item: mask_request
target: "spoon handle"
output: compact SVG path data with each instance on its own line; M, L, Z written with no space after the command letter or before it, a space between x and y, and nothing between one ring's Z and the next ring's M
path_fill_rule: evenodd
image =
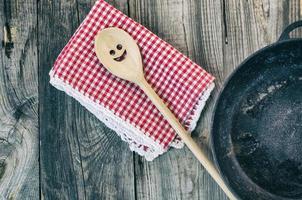
M213 164L199 147L189 134L183 127L180 123L179 121L174 115L168 108L161 99L155 92L145 79L143 79L143 80L138 83L137 83L161 113L177 133L187 146L192 152L199 161L212 177L225 193L231 200L235 200L238 198L236 198L225 184L217 170Z

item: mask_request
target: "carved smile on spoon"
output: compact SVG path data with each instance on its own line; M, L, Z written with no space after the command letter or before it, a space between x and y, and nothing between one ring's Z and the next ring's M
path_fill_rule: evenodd
M127 52L128 51L124 50L123 54L119 57L114 58L115 61L120 62L124 60L127 54Z

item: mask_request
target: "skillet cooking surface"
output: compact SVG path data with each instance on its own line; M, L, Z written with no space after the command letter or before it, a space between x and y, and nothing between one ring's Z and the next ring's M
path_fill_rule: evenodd
M261 50L245 62L230 79L220 96L217 105L213 123L212 137L216 160L221 170L232 189L243 199L302 199L302 40L291 40L270 46Z

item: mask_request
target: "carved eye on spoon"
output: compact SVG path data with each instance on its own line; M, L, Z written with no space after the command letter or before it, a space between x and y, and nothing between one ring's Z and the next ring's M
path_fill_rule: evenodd
M118 44L116 48L119 50L122 50L122 45L120 44Z
M120 62L124 60L127 54L127 52L125 49L124 52L119 56L112 59L115 60L115 61ZM117 50L120 51L124 48L123 47L121 44L117 44L116 47ZM112 49L112 50L109 51L109 53L112 57L113 56L116 54L116 51Z
M114 56L115 55L115 51L113 50L112 50L108 53L110 53L110 55Z

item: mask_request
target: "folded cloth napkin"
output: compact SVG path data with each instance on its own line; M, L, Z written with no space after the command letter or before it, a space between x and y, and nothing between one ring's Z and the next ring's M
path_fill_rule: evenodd
M94 40L97 32L107 27L118 27L129 33L139 45L141 51L146 79L187 130L192 131L195 127L205 103L214 87L214 77L171 46L159 38L147 29L102 0L98 0L58 57L50 73L50 83L58 89L64 91L77 100L107 126L115 131L125 141L129 143L130 149L151 160L168 150L170 146L180 148L184 145L173 129L140 88L134 84L118 78L113 75L104 68L96 56L94 48Z

